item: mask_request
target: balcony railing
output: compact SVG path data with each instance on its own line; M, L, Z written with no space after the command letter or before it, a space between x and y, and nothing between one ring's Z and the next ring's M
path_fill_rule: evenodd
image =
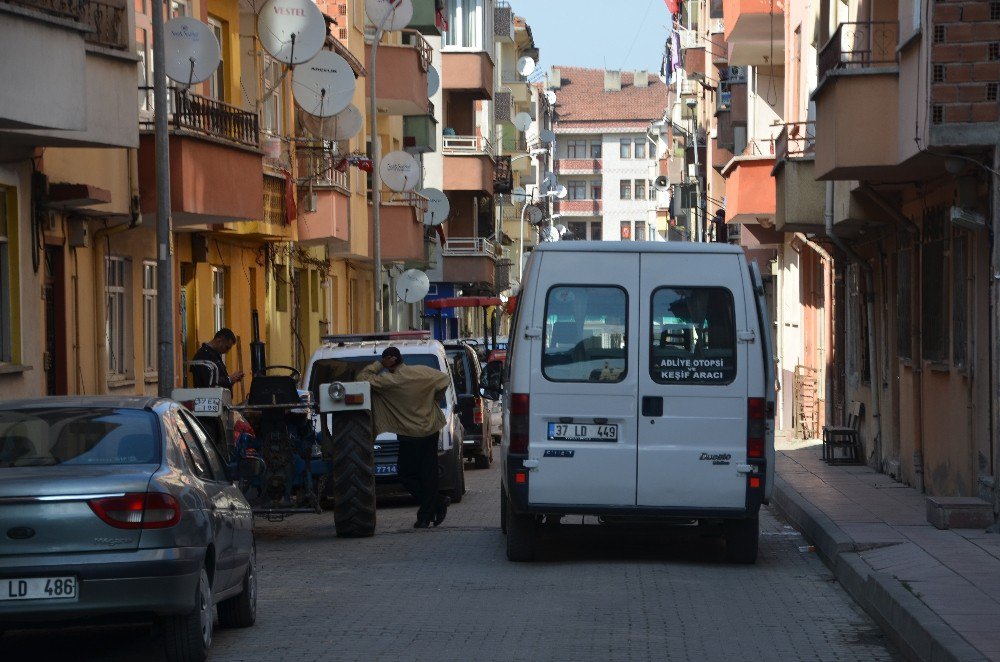
M705 46L704 42L697 30L689 29L679 29L678 31L680 38L680 45L682 49L701 48Z
M128 38L127 7L122 0L5 0L6 2L58 17L77 21L89 27L92 31L84 35L84 40L88 43L113 49L125 50L129 48Z
M805 122L786 123L776 138L774 144L774 153L777 161L793 159L811 158L815 156L815 122L809 121Z
M442 153L454 155L475 155L484 154L488 155L491 159L495 160L496 156L494 148L486 138L481 136L456 136L444 135L442 141Z
M508 154L516 152L527 152L528 150L526 137L522 133L522 135L515 137L504 138L501 143L503 152Z
M512 69L503 69L501 75L501 81L505 84L511 83L518 84L525 84L529 82L527 78L516 71Z
M442 255L446 257L488 257L498 261L502 256L502 249L499 243L485 238L448 237Z
M260 148L259 117L254 113L214 99L171 88L168 123L175 129L191 131L246 146ZM150 118L141 121L142 130L153 130L153 122ZM139 87L140 91L145 93L145 97L151 97L152 87Z
M555 161L555 169L557 174L567 174L576 173L585 174L602 172L602 159L598 158L588 159L573 159L567 158L565 159L559 159Z
M898 63L897 47L899 34L898 23L890 21L854 22L841 23L829 41L822 47L817 57L818 77L820 81L828 72L839 69L863 69L881 66L892 66Z
M740 156L774 157L776 150L776 140L771 138L755 138L749 140L740 154Z
M421 68L425 73L428 72L432 62L433 52L433 48L419 31L411 29L402 29L404 43L417 49L420 55L420 60Z
M295 151L297 163L297 171L300 181L308 182L318 186L332 186L342 189L345 193L350 191L349 186L349 177L347 172L338 170L337 166L342 163L342 157L332 151L329 147L308 145L299 145Z
M603 208L603 201L599 199L578 199L568 200L560 200L555 203L555 212L563 214L584 215L591 215L601 213Z

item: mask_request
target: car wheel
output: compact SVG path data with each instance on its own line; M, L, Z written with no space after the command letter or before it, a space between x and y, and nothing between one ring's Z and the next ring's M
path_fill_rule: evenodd
M333 464L332 479L327 485L333 496L335 527L338 537L369 537L374 535L376 524L376 501L374 467L374 450L371 415L367 412L350 414L339 414L334 417L333 431Z
M455 451L457 460L455 464L455 473L454 487L449 494L452 503L460 503L466 490L464 474L464 459L460 451L456 446Z
M757 558L759 534L759 518L755 516L751 518L736 520L726 520L724 524L724 531L727 563L754 564Z
M475 469L488 469L490 465L491 461L491 457L484 453L485 454L478 455L474 458L475 462Z
M206 659L213 635L214 608L211 585L206 570L202 568L195 594L195 608L188 614L166 616L161 620L164 639L166 657L173 662L200 662Z
M506 520L507 516L507 498L505 490L501 483L500 517L501 530L503 534L507 535L507 524Z
M254 625L256 616L257 593L256 555L255 547L253 545L243 581L241 593L218 604L218 611L220 626L227 628L245 628Z
M506 522L507 526L506 551L508 559L515 562L530 561L534 560L538 533L538 525L536 517L531 514L517 514L508 502L506 509Z

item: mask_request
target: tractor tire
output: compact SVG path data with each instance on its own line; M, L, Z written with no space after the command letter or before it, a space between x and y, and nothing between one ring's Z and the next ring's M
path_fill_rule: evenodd
M370 537L374 535L376 524L376 499L374 469L374 441L371 414L367 411L334 415L332 431L332 474L327 484L328 494L333 494L335 526L338 537Z

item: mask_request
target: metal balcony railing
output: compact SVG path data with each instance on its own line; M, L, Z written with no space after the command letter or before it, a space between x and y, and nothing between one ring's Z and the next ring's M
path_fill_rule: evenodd
M486 257L496 260L502 258L502 249L499 243L485 238L448 237L442 255L446 257Z
M776 150L776 143L775 139L769 138L755 138L749 140L739 156L757 156L764 157L769 156L774 157Z
M454 155L472 155L485 154L495 161L496 155L494 148L486 138L481 136L456 136L444 135L442 141L442 153Z
M898 63L897 47L899 34L898 22L890 21L879 21L875 22L849 22L841 23L830 39L819 52L817 58L818 79L822 80L830 71L841 69L863 69L881 66L892 66Z
M341 189L345 192L350 192L348 172L335 169L342 161L342 156L333 152L329 147L317 145L298 145L295 151L297 166L297 173L300 181L320 186L333 186Z
M432 62L433 52L433 48L419 31L411 29L401 29L403 36L403 42L407 45L411 46L417 49L420 55L420 62L422 71L428 72Z
M260 148L260 138L259 119L257 114L214 99L171 88L171 93L169 98L168 121L172 128L179 130L187 130L246 146ZM154 130L152 117L140 121L140 127L144 130ZM140 91L145 93L144 97L151 98L152 87L139 87Z
M774 143L774 153L777 161L792 159L810 158L815 156L815 122L808 121L784 124Z

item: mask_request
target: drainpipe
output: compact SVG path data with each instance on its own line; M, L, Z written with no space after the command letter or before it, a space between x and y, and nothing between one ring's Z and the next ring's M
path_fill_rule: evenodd
M875 425L875 433L873 447L878 469L882 468L881 445L881 426L880 391L882 381L878 372L878 363L875 356L874 311L873 270L866 260L843 242L833 231L834 181L827 181L826 186L824 217L826 233L832 242L853 262L861 267L864 273L866 294L866 312L868 320L866 339L868 350L868 360L871 383L873 418ZM918 475L919 487L922 492L922 470ZM918 436L918 447L915 451L915 457L919 452L919 434Z

